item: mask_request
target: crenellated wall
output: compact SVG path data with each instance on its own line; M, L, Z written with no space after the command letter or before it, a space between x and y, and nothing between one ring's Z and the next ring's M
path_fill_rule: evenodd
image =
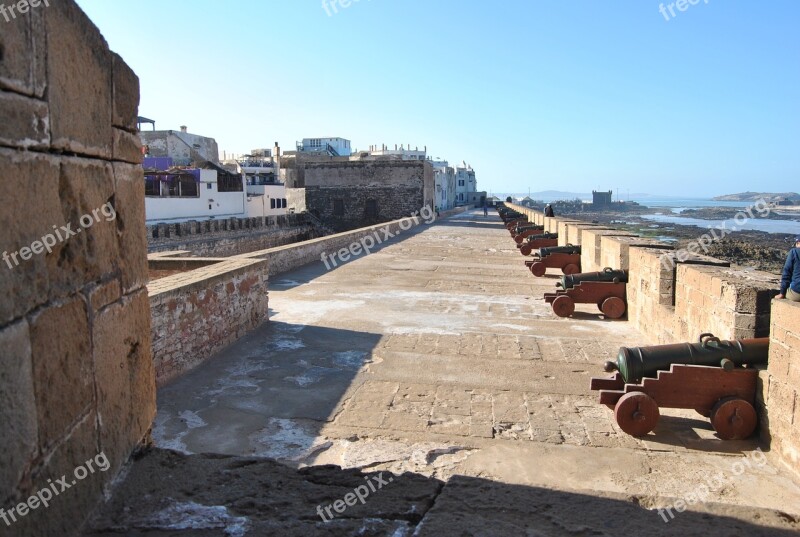
M545 224L547 230L559 232L559 244L578 243L582 246L582 271L587 272L601 270L605 267L629 270L629 282L627 286L628 318L643 336L642 345L696 341L700 334L710 332L723 339L771 337L769 369L762 371L758 396L762 435L776 456L800 476L800 339L800 304L773 299L779 287L779 277L773 274L730 267L730 263L690 251L676 251L668 244L564 217L545 218L543 213L512 204L506 205L528 216L529 221Z
M773 300L772 305L770 343L770 355L768 371L761 371L761 394L759 398L760 408L762 438L770 442L771 450L800 478L800 304L784 300Z

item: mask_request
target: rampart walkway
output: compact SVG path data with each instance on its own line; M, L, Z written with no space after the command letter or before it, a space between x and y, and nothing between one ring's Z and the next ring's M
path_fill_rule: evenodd
M319 262L270 281L271 322L160 392L154 436L158 447L190 453L219 453L234 457L183 456L156 450L137 463L118 495L149 495L131 514L113 501L97 528L137 528L141 536L183 521L192 535L266 534L395 535L669 535L790 534L799 529L800 488L753 452L756 442L723 442L716 439L707 421L690 412L664 410L659 428L642 441L620 432L609 410L598 405L587 384L621 345L647 344L626 322L607 321L588 309L571 321L555 317L540 296L554 287L555 276L538 280L530 275L497 216L471 212L405 233L374 253L329 271ZM316 505L329 504L364 482L355 470L396 474L393 482L326 525L317 514ZM666 525L655 509L702 491L708 489L708 502L694 505ZM706 486L709 473L726 477L719 486ZM748 452L748 464L742 475L733 475ZM241 457L270 457L281 463Z

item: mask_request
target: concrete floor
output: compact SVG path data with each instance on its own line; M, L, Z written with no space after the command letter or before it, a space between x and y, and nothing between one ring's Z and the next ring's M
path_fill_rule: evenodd
M531 276L496 214L485 218L481 212L468 212L404 234L377 251L327 273L321 262L275 278L270 283L271 322L159 392L159 411L154 430L156 445L189 454L212 453L273 458L292 468L332 465L369 472L413 473L445 484L475 478L487 486L521 487L524 491L562 491L590 498L616 498L629 503L657 536L666 526L656 510L684 497L692 504L688 510L753 522L747 534L758 534L766 525L799 530L800 487L756 451L757 442L720 442L705 419L692 412L664 410L658 429L642 440L621 433L608 409L597 404L588 387L590 376L602 375L602 363L615 356L619 346L648 344L627 322L603 320L594 306L580 306L574 319L558 319L540 297L555 287L556 273L540 279ZM708 535L707 516L675 513L700 534ZM439 488L431 515L441 511L448 487ZM691 502L698 491L705 496L705 502ZM462 513L461 523L469 525L469 513ZM424 516L429 528L439 525ZM707 485L710 474L719 478Z

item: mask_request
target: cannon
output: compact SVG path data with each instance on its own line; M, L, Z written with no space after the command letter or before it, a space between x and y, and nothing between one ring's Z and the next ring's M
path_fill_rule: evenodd
M498 213L503 221L508 220L520 217L523 214L516 211L502 206L497 209Z
M719 366L729 371L737 366L752 365L767 363L768 358L769 338L723 341L710 334L701 334L698 343L684 343L646 347L620 348L616 362L607 362L605 368L607 372L618 371L626 383L638 383L645 377L656 377L659 371L666 371L675 363L687 365Z
M522 255L529 256L534 250L538 250L542 248L553 247L558 246L558 233L553 233L545 232L538 235L533 235L526 237L527 241L523 241L518 247ZM533 260L529 263L532 264Z
M519 225L524 225L528 224L527 217L521 215L520 217L508 220L509 221L504 221L507 230L513 233L514 229Z
M544 226L540 226L533 224L529 222L523 222L525 223L518 224L514 228L510 230L512 236L515 236L529 230L544 230Z
M562 288L553 293L548 293L544 295L545 302L551 304L554 312L560 317L569 317L574 313L576 304L581 303L596 304L598 308L607 318L614 319L622 318L627 310L626 293L627 271L614 270L609 267L600 272L566 275L558 285Z
M544 226L527 226L520 229L513 237L517 244L522 244L525 239L531 236L541 235L545 233Z
M546 273L547 268L556 268L561 270L566 275L579 273L581 265L581 246L568 245L560 247L544 247L539 249L539 255L530 265L530 270L534 276L541 277Z
M620 348L616 364L606 362L606 370L618 370L612 378L591 378L590 388L599 392L599 402L613 409L616 422L624 432L634 436L643 436L655 429L660 417L659 408L693 409L710 420L712 426L719 437L725 440L743 439L752 435L757 425L757 414L754 407L758 371L752 366L768 362L769 338L722 341L711 334L702 334L698 343L689 343L636 348Z
M569 289L582 282L603 282L628 283L628 270L616 270L606 267L603 271L583 273L568 275L563 276L557 285L564 289Z

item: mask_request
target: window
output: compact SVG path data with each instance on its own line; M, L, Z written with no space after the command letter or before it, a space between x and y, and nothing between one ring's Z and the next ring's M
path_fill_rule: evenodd
M333 215L338 217L344 216L344 199L333 199Z
M199 184L195 175L186 173L173 173L165 172L145 176L145 190L146 196L153 197L200 197Z
M272 198L270 200L270 207L271 209L275 209L276 207L276 199Z
M241 175L231 174L218 174L218 192L243 192L243 183Z
M179 191L177 195L180 197L199 197L199 184L195 181L194 177L181 177L176 181L179 186Z
M378 218L378 209L376 200L371 199L366 201L365 214L366 218Z
M208 182L210 183L206 183L207 185L207 190L211 190L213 187L212 183Z
M458 182L458 186L463 186L461 187L465 186L465 181L462 179L461 178Z
M159 177L145 176L145 196L161 196L160 187L160 182Z
M286 208L287 206L287 201L286 199L282 199L282 203L281 208Z

